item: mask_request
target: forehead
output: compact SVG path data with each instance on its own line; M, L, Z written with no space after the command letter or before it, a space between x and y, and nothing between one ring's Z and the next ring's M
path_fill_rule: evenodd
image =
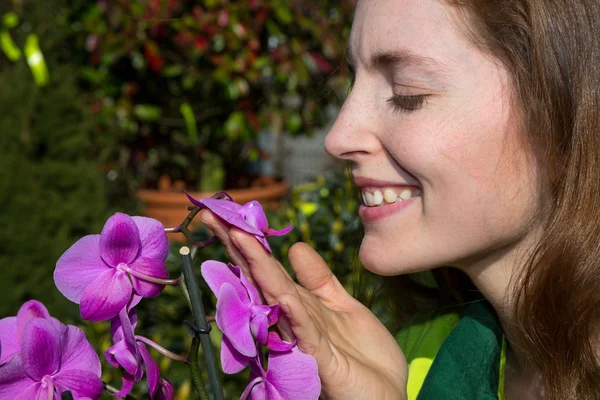
M463 20L459 18L458 10L454 7L445 4L439 0L360 0L357 6L349 45L350 57L352 61L368 65L370 58L377 54L400 51L436 61L452 69L466 62L476 49L459 29L459 25Z

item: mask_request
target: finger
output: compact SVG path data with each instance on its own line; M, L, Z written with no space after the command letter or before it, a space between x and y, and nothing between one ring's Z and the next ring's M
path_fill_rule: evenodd
M331 303L346 300L351 297L344 288L323 259L314 249L305 243L299 242L293 245L289 251L289 260L298 281L301 285L322 301Z
M287 294L279 297L278 301L285 317L289 321L289 325L297 341L298 346L302 352L309 354L315 358L320 370L331 369L323 367L329 367L329 364L334 361L334 355L331 347L327 339L318 328L310 314L301 300L297 297Z
M273 304L277 303L277 298L284 294L298 295L295 284L281 265L263 246L254 236L236 228L232 228L230 232L231 240L241 253L245 259L254 280L260 288L268 304Z
M200 219L219 239L223 244L233 264L239 266L248 278L252 280L247 261L240 251L232 242L229 233L231 227L209 210L204 209L197 215Z

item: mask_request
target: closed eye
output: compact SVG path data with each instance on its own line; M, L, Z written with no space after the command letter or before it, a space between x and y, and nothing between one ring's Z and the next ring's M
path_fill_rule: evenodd
M394 111L399 112L410 112L415 111L421 108L426 102L428 95L405 95L395 94L387 100L393 107Z

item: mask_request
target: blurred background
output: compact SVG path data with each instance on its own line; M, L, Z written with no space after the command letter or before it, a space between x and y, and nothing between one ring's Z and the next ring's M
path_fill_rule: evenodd
M168 226L178 225L187 213L184 189L204 198L224 189L242 203L255 198L267 207L270 226L279 229L293 221L294 229L288 236L270 239L275 254L286 265L289 246L302 239L320 252L346 287L365 303L371 305L378 285L358 268L355 256L362 232L357 217L357 197L341 166L327 156L323 148L323 140L349 88L350 77L345 58L355 1L212 0L0 0L0 226L0 318L15 314L22 303L30 298L44 302L53 316L82 327L100 354L111 345L108 323L86 324L80 319L78 307L61 296L51 279L57 258L84 234L99 233L106 219L116 211L155 217ZM181 321L192 317L182 294L176 287L140 304L138 331L178 353L186 353L192 337ZM172 380L178 399L195 398L186 367L154 353L164 376ZM247 375L223 376L226 398L237 398L245 388ZM199 258L227 261L222 247L218 243L201 251ZM178 243L174 236L168 266L173 276L179 273ZM120 388L120 373L104 363L103 379ZM214 312L214 300L204 285L205 303L209 313ZM138 384L133 394L140 399L146 396L145 384ZM210 235L196 224L198 240ZM221 345L217 329L212 336L217 347Z

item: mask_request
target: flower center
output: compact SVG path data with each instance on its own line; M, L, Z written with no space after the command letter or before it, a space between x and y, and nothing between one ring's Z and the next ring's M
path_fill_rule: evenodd
M50 375L46 375L42 378L41 382L41 386L43 389L47 389L48 397L49 400L53 400L54 398L54 386L52 378Z
M119 263L116 268L116 269L120 271L127 272L129 271L129 268L127 264L125 263Z

